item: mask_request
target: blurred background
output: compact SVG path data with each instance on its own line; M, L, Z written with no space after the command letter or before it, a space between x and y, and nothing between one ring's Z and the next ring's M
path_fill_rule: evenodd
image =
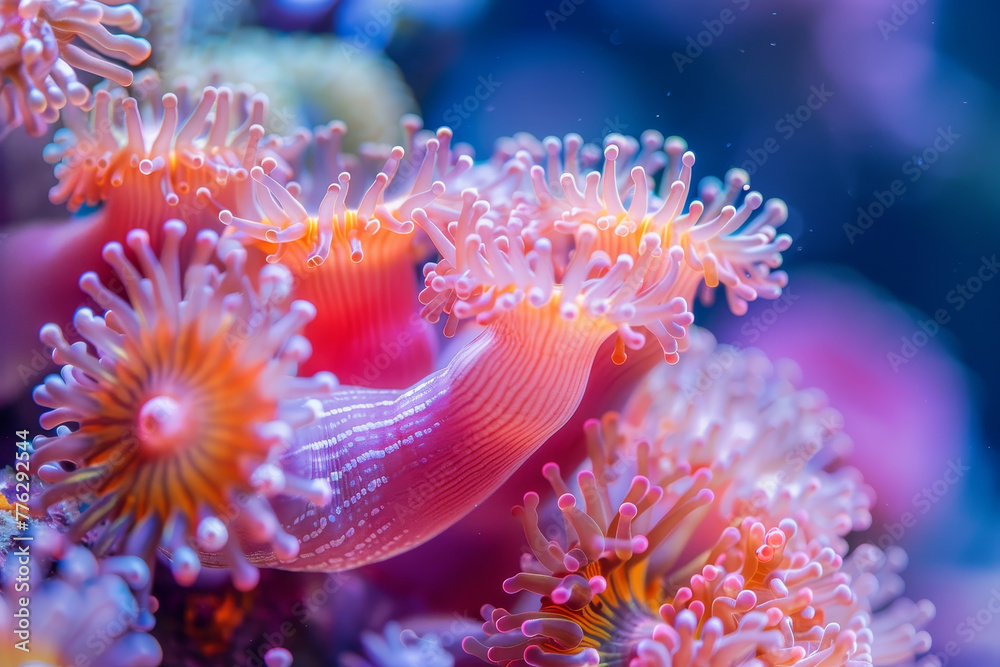
M1000 136L1000 64L994 34L1000 11L994 3L927 0L662 0L622 3L605 0L215 0L190 4L151 2L145 11L160 75L202 77L215 70L226 80L244 80L272 94L273 132L344 117L354 140L397 140L399 114L418 110L428 128L448 125L484 159L497 138L527 131L539 137L575 133L598 144L609 132L637 135L648 128L683 137L697 154L696 176L721 175L734 166L750 172L752 188L787 201L793 245L784 258L791 280L785 300L752 304L748 316L738 320L719 306L698 316L720 339L799 361L805 384L826 390L855 441L854 459L879 494L873 528L854 540L904 546L911 556L905 584L911 598L929 597L937 606L933 652L947 665L1000 665L1000 411L994 392L1000 364L1000 187L996 186ZM0 144L0 221L9 226L32 218L65 216L44 195L55 179L38 156L47 139L32 140L17 131ZM6 430L37 424L37 410L27 400L5 406Z

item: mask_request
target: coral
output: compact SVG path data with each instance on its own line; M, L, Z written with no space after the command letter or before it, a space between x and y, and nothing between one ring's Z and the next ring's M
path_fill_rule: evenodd
M48 125L58 119L60 110L68 104L80 107L87 107L92 101L90 90L77 79L76 70L89 72L123 85L132 84L132 72L112 60L122 60L131 65L138 65L150 55L150 45L144 39L132 36L142 25L142 17L137 9L123 0L3 0L0 4L0 138L10 128L23 124L28 133L35 136L43 134ZM111 34L109 27L121 30L120 34ZM91 50L80 47L79 42L85 43Z
M149 572L141 560L132 556L121 556L98 560L86 547L69 545L65 537L43 526L36 526L24 533L9 554L0 583L0 628L7 640L0 647L0 662L11 667L34 665L98 664L110 667L156 667L162 660L161 648L147 633L152 626L152 617L137 602L138 592L148 586Z
M41 337L63 368L35 390L35 401L52 409L41 417L43 428L58 428L56 436L36 438L32 464L49 486L31 504L37 512L65 499L88 499L89 505L72 526L70 532L77 540L96 528L95 548L100 554L120 545L152 562L156 544L172 554L175 577L188 585L197 575L200 561L193 547L222 554L239 588L253 587L258 572L247 564L230 530L243 530L248 539L269 542L284 559L296 556L298 543L279 528L265 497L298 492L322 504L331 496L326 482L302 480L282 470L276 459L294 429L315 417L316 404L299 398L330 391L333 377L293 378L288 375L309 353L309 344L295 333L315 314L312 305L300 300L289 305L287 314L272 318L274 305L287 297L287 275L279 270L261 277L259 291L251 289L243 269L244 253L229 252L222 273L208 261L217 246L215 233L199 232L182 277L178 251L186 226L173 221L164 226L164 248L158 260L144 231L130 232L127 241L139 262L136 268L119 243L109 243L103 251L129 301L88 273L80 279L81 287L108 310L103 318L79 309L73 323L87 341L70 345L57 325L44 326ZM77 422L75 432L61 424Z
M742 192L749 189L749 177L744 170L734 169L725 176L725 187L716 179L704 179L697 197L683 210L691 187L691 175L696 157L677 136L664 139L659 132L647 131L638 143L634 138L612 134L605 139L604 162L601 171L590 171L575 163L580 151L580 138L571 135L566 138L566 166L560 169L558 158L562 145L554 136L544 140L548 169L536 164L529 169L534 198L519 203L511 214L562 231L573 230L584 224L595 225L599 231L597 245L611 255L633 251L647 234L657 234L664 246L677 245L685 251L681 279L687 304L692 305L697 292L710 303L713 289L722 283L731 309L740 316L746 312L746 303L760 296L777 299L787 281L786 273L774 270L781 265L781 253L791 245L791 237L775 233L787 217L787 209L781 200L769 200L763 213L748 222L750 216L764 201L758 192L748 192L740 208L733 207ZM658 194L653 195L653 177L665 167Z
M293 501L282 516L288 528L304 541L298 560L281 566L294 569L339 569L383 559L425 541L453 523L498 486L571 416L582 396L595 355L605 340L616 334L631 346L641 347L644 339L637 326L651 327L671 358L692 319L683 299L672 294L682 250L661 248L658 235L648 234L634 256L621 254L613 264L604 251L591 251L597 230L583 226L572 258L553 253L553 244L542 238L527 252L519 237L483 218L489 205L466 190L462 210L455 224L439 228L421 208L412 213L444 258L425 267L425 313L432 318L444 310L454 319L474 317L488 328L454 357L448 366L401 393L344 388L323 402L323 418L296 433L297 442L285 456L287 467L329 479L334 490L334 505L321 509ZM559 401L533 401L531 396L559 396ZM272 555L260 554L262 562L276 563ZM475 427L488 414L489 428Z
M602 253L603 263L586 269L617 276L631 271L621 257L640 258L649 247L654 258L662 247L675 262L655 261L641 273L630 273L626 281L645 280L671 286L673 302L643 303L644 308L690 308L700 287L703 299L711 301L712 288L724 283L732 311L744 314L747 302L758 297L777 298L788 277L782 272L770 272L781 264L781 251L790 246L790 237L776 234L775 228L785 220L788 211L780 200L771 201L762 215L747 223L748 217L763 201L758 192L749 193L738 211L732 205L749 181L744 171L729 172L725 193L710 180L681 216L690 186L693 152L681 153L685 144L676 138L664 139L659 133L647 132L643 137L645 151L638 153L635 140L614 134L607 138L602 171L586 169L591 160L581 161L582 142L571 134L565 141L565 167L558 157L564 145L552 136L545 140L548 173L525 148L506 161L501 158L511 148L499 145L500 158L492 159L493 184L484 186L492 203L496 184L509 180L516 184L526 170L530 176L530 193L518 184L509 196L500 196L505 213L491 217L494 239L483 229L461 228L453 240L415 214L415 220L426 230L445 260L426 272L428 289L422 296L430 314L449 312L465 294L483 290L482 283L499 282L493 293L477 294L475 313L458 304L457 318L477 314L483 322L495 308L508 308L526 295L535 299L548 297L547 277L516 270L503 269L495 276L489 255L491 245L509 243L506 237L520 236L524 251L515 243L502 251L512 263L520 251L529 262L537 243L539 253L552 253L556 274L567 273L566 285L575 290L580 279L569 271L570 255L579 244L587 254ZM676 352L684 346L683 334L663 320L648 316L640 321L658 339L669 361L676 361ZM625 348L640 349L645 339L630 327L618 326L617 360L625 359ZM457 245L480 237L487 247L484 255L463 253ZM651 180L666 165L668 169L661 179L661 198L649 194ZM597 301L586 308L610 307L606 286L596 290ZM473 183L491 178L471 171ZM587 299L588 286L580 284L582 299ZM578 296L569 292L561 297L570 302ZM567 313L581 306L567 303ZM448 281L459 279L457 292ZM647 301L664 296L647 293ZM670 270L677 274L661 281ZM497 294L507 293L497 304Z
M76 307L93 305L79 299L74 285L82 272L96 269L103 280L112 277L102 268L101 251L107 241L123 241L130 229L144 229L150 236L154 250L159 250L164 222L179 217L193 230L212 229L221 232L224 226L218 221L218 206L235 206L238 199L251 199L249 171L258 161L258 146L267 116L266 98L241 90L208 88L195 94L185 88L163 95L154 79L144 78L150 92L144 97L125 97L121 89L97 90L95 108L88 114L71 107L62 114L66 127L59 129L43 156L54 164L59 183L49 191L52 202L65 203L72 212L99 205L94 213L54 223L35 222L16 228L0 247L0 278L11 282L40 265L51 267L19 291L6 291L0 298L0 306L20 313L25 326L5 333L0 357L19 373L8 376L0 387L6 395L32 383L31 378L46 367L38 365L37 328L54 319L66 328ZM185 255L193 233L181 248Z
M607 253L595 247L598 234L595 226L583 225L577 233L560 238L558 246L544 236L533 242L518 230L494 225L482 219L490 205L477 199L474 190L465 192L465 204L453 232L436 224L419 208L413 216L442 254L442 260L425 266L425 289L420 296L425 315L434 322L442 312L450 315L446 333L454 332L458 319L474 318L480 324L488 324L509 312L531 308L548 308L554 318L573 323L576 330L574 338L564 342L559 349L603 340L616 333L621 347L640 349L646 338L634 327L643 326L657 338L668 361L677 361L678 344L693 319L684 300L673 292L683 251L678 247L661 248L659 236L647 234L632 254L621 253L613 261Z

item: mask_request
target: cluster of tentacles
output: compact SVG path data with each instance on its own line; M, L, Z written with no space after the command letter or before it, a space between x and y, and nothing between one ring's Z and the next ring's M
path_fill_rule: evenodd
M33 442L32 466L40 480L30 505L38 516L66 515L68 537L102 557L137 556L151 569L162 551L180 585L194 584L203 565L227 567L241 590L256 586L259 567L335 572L385 560L432 539L486 500L543 444L582 418L604 414L599 386L615 365L628 403L621 415L586 425L590 462L571 489L555 464L545 467L566 523L564 537L553 539L541 498L530 493L519 510L533 553L504 588L541 597L523 613L488 608L484 634L465 643L471 653L500 664L802 664L882 664L926 650L926 636L913 629L928 615L927 605L879 611L861 573L887 568L883 554L846 555L845 535L866 525L871 494L856 473L836 466L839 421L817 393L802 391L758 354L722 350L692 325L695 300L710 304L719 286L737 316L756 298L778 298L788 278L779 268L791 239L777 231L788 215L784 204L752 192L742 170L692 186L695 159L682 140L649 130L638 139L609 134L603 146L585 145L579 136L503 138L482 162L446 128L427 131L415 115L402 118L403 145L363 144L355 153L344 149L344 122L267 137L268 98L238 85L164 91L150 74L130 93L110 85L82 91L68 67L88 68L124 86L132 78L69 43L77 27L86 43L136 63L149 50L127 35L111 35L101 26L136 27L130 5L80 1L0 3L3 32L42 31L21 44L0 34L0 110L36 132L62 108L63 125L45 153L58 180L50 199L86 214L65 225L22 229L1 247L3 271L16 275L39 236L50 235L44 279L16 296L60 369L34 390L48 435ZM3 350L22 377L30 377L31 344L14 341ZM147 579L132 585L141 614L155 609Z
M28 133L37 136L58 119L60 110L68 104L84 108L92 103L91 91L77 79L76 70L92 73L124 86L133 83L132 71L112 61L119 60L135 66L150 56L150 45L146 40L130 35L142 26L142 17L135 7L120 0L3 0L0 4L0 138L12 128L23 125ZM110 33L108 27L120 30L119 34Z
M905 563L897 549L887 553L867 544L849 554L843 535L867 527L870 496L854 472L837 464L838 436L820 396L797 390L786 372L776 371L760 354L715 346L709 335L700 332L698 344L675 368L658 370L635 395L623 418L613 412L586 425L590 459L572 481L565 481L555 463L543 469L558 499L553 507L531 492L513 512L523 523L529 546L520 573L504 581L504 591L525 596L513 611L485 606L483 634L466 639L465 649L489 662L505 665L904 665L930 647L929 636L919 628L933 616L931 603L900 600L896 573Z

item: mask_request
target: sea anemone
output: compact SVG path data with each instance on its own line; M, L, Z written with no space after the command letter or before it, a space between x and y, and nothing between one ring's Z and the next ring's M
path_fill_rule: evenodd
M561 236L556 244L547 237L532 239L529 226L523 231L515 219L510 226L495 225L483 218L490 204L477 200L476 191L467 189L462 213L454 227L436 224L419 208L413 215L442 255L442 260L425 266L425 289L420 296L425 316L435 322L442 312L450 316L445 334L454 334L459 319L474 318L480 324L489 324L507 314L517 320L517 312L544 310L576 333L556 349L563 352L568 346L598 344L617 332L616 356L624 360L624 348L640 349L645 343L645 336L635 328L642 325L657 339L668 362L676 362L679 345L693 319L683 298L674 293L683 250L678 247L662 248L660 237L648 233L632 253L622 253L614 258L597 247L598 228L585 224L574 233Z
M306 379L288 376L309 353L309 344L297 332L315 313L308 302L281 303L287 296L287 274L277 270L261 276L258 290L251 288L243 269L245 255L238 251L228 253L222 273L210 261L219 240L212 231L200 231L182 275L178 251L186 226L175 220L164 225L162 254L157 260L145 230L132 231L126 239L139 264L134 266L119 243L109 243L103 251L129 301L88 272L80 280L81 288L108 311L102 319L85 308L77 311L73 324L87 342L68 343L58 325L45 325L40 335L63 370L35 390L35 402L52 409L40 418L44 429L59 427L54 437L36 437L32 463L48 486L31 504L38 513L67 498L88 503L69 531L78 540L95 530L94 549L101 554L117 549L140 555L152 565L157 545L172 555L174 576L183 584L191 584L200 569L196 549L217 554L233 571L234 583L243 590L256 584L258 572L247 563L231 533L235 528L248 543L267 542L282 559L294 558L299 544L279 527L266 499L281 494L301 494L322 505L331 498L328 482L301 479L281 469L277 457L291 438L292 430L315 418L317 405L302 397L327 394L335 383L329 373ZM64 425L69 421L79 424L74 432ZM275 307L288 314L274 316Z
M847 565L841 556L818 540L796 549L797 521L786 517L770 527L747 516L717 531L709 549L678 565L690 528L709 533L715 527L699 520L715 501L712 471L679 465L668 471L654 471L641 447L636 458L613 456L624 443L612 420L588 423L592 465L576 475L577 490L572 492L553 465L544 471L555 491L564 526L561 530L546 519L533 492L513 511L523 523L531 552L522 561L522 572L503 582L507 593L527 592L540 596L539 602L514 613L486 605L482 635L466 638L465 650L489 662L504 665L663 665L869 665L894 664L928 650L927 634L915 631L933 615L928 603L899 602L889 611L872 616L871 611L900 594L898 585L878 586L883 560Z
M121 0L1 0L0 5L0 138L9 129L23 124L29 135L40 136L59 116L59 111L68 104L86 108L92 101L90 90L77 80L76 69L92 73L125 86L132 83L133 73L112 60L122 60L131 65L138 65L150 55L150 45L146 40L130 35L142 26L142 17L136 7ZM111 34L108 27L120 29L122 34ZM77 42L84 42L91 50L83 48Z
M0 646L0 663L10 667L42 665L98 664L109 667L156 667L162 660L161 648L147 632L152 628L152 616L138 603L139 592L148 586L149 572L141 560L130 555L97 560L86 547L69 545L63 536L46 527L36 525L21 535L15 547L8 553L0 584L0 626L6 640Z
M617 335L614 360L624 362L624 348L641 349L647 340L640 328L652 333L667 360L675 363L693 319L678 282L685 251L681 246L664 247L659 233L646 233L635 247L623 246L614 259L600 246L600 228L587 222L565 232L511 215L506 223L487 217L490 207L473 188L461 191L459 215L445 223L439 219L447 210L413 208L412 215L443 258L424 267L423 314L432 321L447 312L446 334L454 334L459 319L472 319L486 327L480 336L462 348L446 367L400 393L343 388L324 401L322 419L296 431L296 442L283 457L287 468L329 481L334 490L334 504L322 509L296 500L283 504L282 520L304 545L296 561L280 565L289 569L338 570L382 560L418 545L454 523L507 479L544 441L567 422L581 400L597 352L608 339ZM269 189L283 208L275 217L297 210L296 224L262 228L247 220L246 230L276 239L285 228L300 236L311 217L295 200ZM419 169L413 190L445 170L447 180L459 180L472 161L441 152L439 144L432 169ZM261 563L278 563L274 555L263 551L253 556ZM756 265L747 268L759 276L767 272ZM380 178L386 183L396 164Z
M251 170L253 201L234 210L220 210L219 219L230 227L226 236L247 246L252 260L263 251L268 262L281 262L296 276L298 294L316 304L319 315L305 331L316 344L316 353L304 370L326 368L353 385L398 388L410 386L432 370L436 346L434 334L416 310L416 263L422 253L414 239L412 213L419 206L429 207L445 190L445 182L431 180L437 138L428 141L422 168L404 175L406 183L398 188L395 180L404 156L403 147L392 148L379 172L366 180L367 188L350 187L364 176L366 159L342 152L341 147L347 128L343 122L333 122L310 133L299 132L286 144L269 141L264 149L284 157L292 170L279 169L279 160L269 156ZM291 174L302 174L307 180L303 183L289 179Z
M55 172L60 182L49 191L52 202L65 203L73 211L97 205L100 209L74 219L27 224L11 232L0 247L0 278L13 282L29 271L37 276L21 290L6 290L0 299L0 306L18 313L25 326L6 332L0 356L17 374L8 374L0 388L6 395L35 382L36 375L44 369L34 332L45 322L56 321L68 329L70 315L80 305L92 305L80 299L74 286L81 272L96 270L102 279L111 279L100 258L103 245L112 239L122 242L130 229L140 228L149 233L154 250L159 250L164 222L179 217L194 230L224 228L218 221L218 206L233 206L241 198L251 199L249 169L258 162L258 147L267 113L266 98L243 91L207 89L192 98L187 89L179 87L176 94L152 94L147 98L126 97L122 89L98 90L95 109L88 115L73 107L62 114L66 126L56 132L53 143L45 149L45 159L56 163ZM188 250L193 234L182 244L182 257ZM44 272L34 271L41 264L50 268Z
M156 79L146 78L144 87L152 91L141 97L127 97L121 89L97 91L95 108L87 115L77 111L65 114L66 128L58 130L43 156L54 165L58 184L49 191L52 203L65 203L72 212L84 206L104 205L105 237L121 238L126 230L122 227L145 229L155 237L165 221L178 216L197 229L221 229L216 217L217 210L208 205L205 198L214 198L225 206L233 206L240 197L249 198L249 172L258 162L258 145L263 136L268 110L267 97L240 89L207 87L194 97L186 86L158 96Z
M522 298L547 299L559 281L573 291L561 295L566 317L582 308L593 314L612 305L605 283L588 305L588 292L607 275L637 280L627 263L643 256L649 247L653 258L632 291L646 296L642 315L635 317L660 343L669 362L685 344L684 333L671 324L663 309L673 309L676 315L691 307L700 289L703 300L711 302L712 287L725 285L731 309L738 315L746 312L746 302L758 297L777 298L788 277L776 269L792 239L775 231L788 214L781 200L769 201L764 213L746 222L763 201L759 193L749 192L739 210L732 206L749 182L744 171L730 171L725 192L709 179L684 213L694 159L681 140L650 131L643 135L641 152L635 139L610 134L606 142L602 171L588 170L583 143L573 134L566 138L565 162L559 159L564 144L552 136L545 140L545 167L533 163L543 158L522 148L506 161L492 159L493 185L481 185L488 177L473 170L457 183L474 182L494 200L497 184L509 181L515 189L499 198L506 213L484 218L493 224L460 227L452 238L415 212L414 219L428 232L444 260L426 270L428 289L421 296L431 318L442 312L460 318L474 315L486 322L497 309L509 309ZM622 326L611 313L604 318L618 329L615 361L625 361L625 349L640 349L646 338L630 326ZM652 180L666 166L659 197L651 195ZM553 276L535 275L534 255L552 255L537 264L543 273L553 266ZM669 285L669 294L649 292L647 284ZM514 268L493 267L502 257ZM525 171L530 175L530 185L518 184ZM508 153L512 149L501 142L497 151ZM478 241L484 244L483 252L472 251ZM668 280L662 280L670 270L676 273ZM599 256L592 267L585 263Z
M744 170L734 169L727 172L724 185L715 178L704 179L696 198L684 209L690 191L695 156L681 139L650 130L639 139L613 134L606 137L601 170L590 170L580 163L581 142L578 136L568 135L564 144L554 137L545 139L546 162L529 168L533 196L518 203L511 215L529 219L543 229L550 227L560 231L571 231L588 224L598 228L597 246L610 254L635 251L646 234L657 234L664 246L678 245L685 251L679 283L689 307L697 294L710 304L715 286L724 285L731 310L740 316L746 312L746 303L760 297L775 299L787 282L787 274L776 270L781 264L781 253L792 244L789 235L778 235L775 229L787 219L787 207L776 198L766 202L763 213L750 220L751 215L764 201L759 192L748 192L739 208L734 206L742 193L749 189L749 177ZM654 178L663 170L658 193L654 194ZM565 166L558 159L565 144Z

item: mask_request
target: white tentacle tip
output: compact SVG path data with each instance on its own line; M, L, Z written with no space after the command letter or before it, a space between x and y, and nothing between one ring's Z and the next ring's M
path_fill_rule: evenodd
M196 531L196 540L199 547L208 552L216 552L222 549L228 541L228 530L224 524L219 518L213 516L204 518L199 524Z

